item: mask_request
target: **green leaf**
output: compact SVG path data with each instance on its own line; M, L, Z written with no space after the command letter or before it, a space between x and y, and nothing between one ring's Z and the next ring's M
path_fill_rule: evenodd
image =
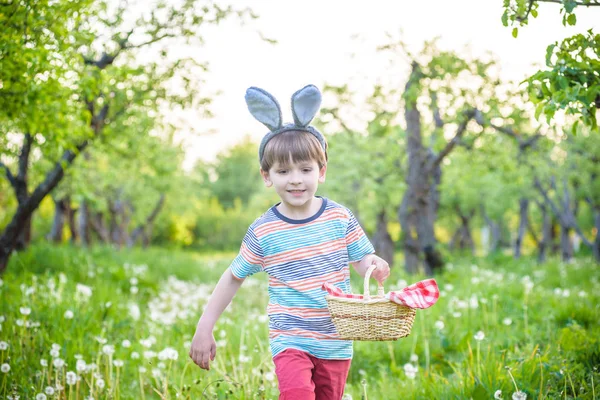
M512 31L512 36L515 38L517 38L518 34L518 28L516 27L514 27Z
M503 26L507 27L508 25L508 14L506 10L505 11L502 16L502 22Z
M574 26L576 23L576 15L574 14L569 14L567 18L567 21L570 26Z
M538 14L537 10L531 10L531 15L535 18L537 18Z
M578 120L577 121L576 120L572 126L572 127L571 131L573 135L577 135L577 129L579 122L579 120Z

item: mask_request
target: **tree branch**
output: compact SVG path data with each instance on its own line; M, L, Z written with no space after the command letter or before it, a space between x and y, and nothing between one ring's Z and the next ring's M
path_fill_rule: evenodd
M588 240L583 233L581 229L575 220L570 210L567 210L566 220L564 215L560 213L560 212L554 203L549 197L547 193L543 188L538 178L536 176L534 185L542 195L545 201L551 208L555 215L560 221L562 226L569 228L573 228L586 246L590 248L593 248L593 243Z
M436 157L430 164L430 170L436 167L440 164L444 157L446 157L458 143L460 139L466 130L467 125L470 120L474 117L478 111L475 109L469 109L464 113L465 119L461 122L453 139L448 142L445 147Z
M16 184L16 180L14 176L12 174L8 166L7 166L3 163L0 160L0 168L4 168L6 172L6 176L12 187L15 188Z

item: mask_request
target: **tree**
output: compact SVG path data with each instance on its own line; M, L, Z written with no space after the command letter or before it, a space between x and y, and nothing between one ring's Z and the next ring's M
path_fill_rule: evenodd
M0 15L0 26L4 27L0 36L0 81L2 85L0 107L2 166L17 195L18 207L0 237L0 272L5 270L10 255L22 234L26 232L32 214L46 195L50 193L63 178L65 170L92 141L111 133L107 126L127 125L132 113L155 112L169 105L204 107L210 100L199 96L200 75L207 68L191 59L176 59L169 50L178 39L196 43L202 42L202 28L208 24L218 24L222 19L235 14L242 16L248 14L247 10L237 11L210 3L204 4L196 0L185 0L169 6L160 0L155 9L146 10L132 23L123 19L128 5L125 1L113 7L110 2L72 2L64 0L51 3L10 3ZM28 188L28 170L34 148L41 149L41 159L52 160L54 166L46 172L30 195ZM10 167L18 163L17 173L13 174ZM153 56L139 57L146 50Z

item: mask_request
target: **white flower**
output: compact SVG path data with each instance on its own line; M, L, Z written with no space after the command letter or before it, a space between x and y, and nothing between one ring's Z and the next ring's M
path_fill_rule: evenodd
M130 278L130 284L134 286L136 286L138 283L138 278L134 277Z
M4 351L4 350L8 349L8 343L4 341L0 341L0 351Z
M441 330L444 329L445 326L443 321L439 320L435 322L435 327L437 330Z
M461 312L454 312L453 315L454 318L458 318L462 316Z
M404 365L404 371L407 378L411 379L415 379L416 375L417 371L418 373L418 368L409 363L408 363Z
M272 381L273 381L275 377L273 373L271 372L266 372L265 374L265 378L266 380L271 382Z
M72 371L68 371L66 374L66 381L67 385L71 386L77 383L77 377L76 373Z
M579 291L578 294L579 297L587 297L587 292L583 291Z
M10 365L6 363L3 363L0 367L0 371L4 373L8 373L10 370Z
M470 307L470 308L475 309L479 307L479 303L478 299L476 295L472 295L469 301Z
M47 400L47 396L43 393L40 393L36 395L35 399L38 400Z
M525 393L521 391L516 391L518 392L514 392L512 396L512 400L526 400L527 396L526 393Z
M471 279L471 283L475 285L479 283L480 283L480 279L477 277L472 277Z
M4 315L0 315L0 323L3 323L5 321L5 317Z
M86 299L92 296L92 288L88 286L78 283L76 285L76 294L80 297Z
M102 349L102 352L107 355L111 355L115 353L114 345L104 345Z
M483 331L479 331L474 335L474 339L478 341L482 341L485 337L485 335Z
M155 369L152 369L152 373L153 377L158 378L160 378L162 373L161 374L161 370L157 368L153 368Z
M266 315L260 315L258 318L259 322L264 323L268 320L268 316Z
M71 319L75 316L74 315L73 311L69 310L66 310L64 314L64 318L67 319Z
M250 357L243 355L245 354L240 354L239 357L239 361L242 363L248 362L250 359Z
M512 320L509 318L504 318L503 320L503 324L507 326L511 325L512 324Z
M116 367L122 367L124 364L125 363L121 360L120 360L117 359L113 361L113 365Z
M24 325L24 321L20 319L17 319L16 322L17 326L22 326Z
M107 339L97 336L95 338L98 342L98 343L102 344L106 344L107 343Z
M52 396L55 392L55 391L54 387L50 386L47 386L44 391L45 391L45 392L48 396Z
M138 369L140 374L142 374L146 372L146 368L144 367L139 367Z
M346 394L343 395L341 400L353 400L351 395L346 393Z
M137 294L139 290L137 286L131 286L130 291L133 294Z
M570 290L568 289L564 289L562 293L562 296L565 297L569 297L570 295Z
M96 381L96 385L99 389L103 389L105 386L105 381L102 379L100 378Z
M455 287L451 284L448 284L444 285L445 290L448 291L452 291L454 288Z
M42 359L41 358L40 363L42 367L47 367L48 365L48 361L46 359Z
M224 330L221 330L219 334L221 338L224 338L227 334L228 333Z
M25 307L20 307L20 313L25 316L30 315L31 311L31 308Z
M161 360L166 360L168 359L173 360L177 360L178 358L178 353L175 349L171 348L167 347L169 348L166 348L158 354L158 358Z
M502 399L502 392L501 390L497 390L494 394L494 399L498 400Z
M53 349L55 348L51 349L50 354L53 358L55 358L59 357L60 353L61 352L57 349Z
M126 339L122 341L122 347L127 348L131 347L131 342L128 340Z
M53 360L53 364L55 368L59 369L65 366L65 361L60 358L56 358Z
M418 362L418 356L415 354L411 354L410 359L410 361L415 363Z
M131 353L131 358L134 359L139 359L140 355L138 354L140 353L134 352Z
M153 351L146 351L143 353L144 357L144 358L149 359L155 358L157 355L157 353Z
M76 361L76 368L77 372L84 372L86 369L86 363L84 360L80 359Z

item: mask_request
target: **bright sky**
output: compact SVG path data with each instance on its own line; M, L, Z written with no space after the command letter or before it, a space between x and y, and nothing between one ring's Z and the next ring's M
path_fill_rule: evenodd
M258 142L267 130L248 113L244 99L245 90L250 86L259 86L275 96L282 107L284 122L291 121L290 98L293 92L309 83L322 87L324 83L340 85L351 81L354 89L368 94L374 82L396 74L402 84L407 80L407 66L405 62L392 69L387 66L386 57L375 52L376 47L386 43L385 33L389 32L396 38L402 38L416 53L425 41L440 35L440 48L461 51L468 45L475 57L491 51L499 58L503 79L521 80L536 71L534 64L543 65L546 45L571 35L592 28L597 32L600 27L600 8L577 8L577 27L564 28L561 22L560 5L544 3L540 5L538 19L530 19L530 25L519 30L518 40L511 37L511 30L501 24L502 0L446 0L408 1L376 0L362 1L324 0L234 0L237 7L250 7L260 18L242 28L234 19L208 32L202 55L210 64L207 79L207 90L222 93L214 99L212 109L215 115L212 120L188 120L201 132L215 132L192 137L183 130L187 150L186 167L198 159L213 160L216 154L248 135ZM275 45L260 40L257 30L279 42Z

